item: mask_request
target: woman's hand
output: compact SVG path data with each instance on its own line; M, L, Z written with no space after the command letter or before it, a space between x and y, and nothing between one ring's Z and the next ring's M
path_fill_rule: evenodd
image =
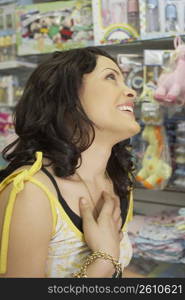
M96 251L100 250L108 254L112 255L115 259L119 259L120 249L120 241L122 237L122 232L120 232L122 222L120 214L120 207L118 201L107 193L103 191L101 200L104 201L102 208L96 221L93 215L92 209L89 204L87 200L83 198L80 199L80 210L83 223L83 229L86 242L88 246L92 251Z

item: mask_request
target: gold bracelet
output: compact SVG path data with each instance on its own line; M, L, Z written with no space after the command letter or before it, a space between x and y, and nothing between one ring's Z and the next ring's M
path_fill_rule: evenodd
M80 271L74 274L73 273L73 277L78 278L87 278L87 269L88 265L89 265L97 259L100 258L102 258L106 260L110 260L112 263L115 269L114 277L119 277L122 271L122 267L121 263L120 263L110 255L104 252L100 251L96 251L91 254L92 255L87 256L87 257L84 263L80 269Z

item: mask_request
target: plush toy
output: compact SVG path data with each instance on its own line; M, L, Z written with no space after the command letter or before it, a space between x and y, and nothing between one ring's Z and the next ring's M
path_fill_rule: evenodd
M165 185L170 177L172 172L172 168L168 162L168 152L165 161L164 156L165 144L164 137L164 128L161 126L146 125L142 133L142 138L149 143L144 154L142 162L142 167L139 171L136 177L136 180L142 183L146 188L151 189L162 189Z
M154 93L154 99L158 101L162 104L176 104L185 105L185 45L182 41L180 37L175 37L174 42L175 52L172 58L172 64L170 65L171 71L162 73L158 81L157 88Z

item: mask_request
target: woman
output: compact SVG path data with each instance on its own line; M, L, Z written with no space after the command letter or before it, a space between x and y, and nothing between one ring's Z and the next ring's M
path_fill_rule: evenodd
M133 110L136 93L124 84L121 71L115 60L105 52L94 46L81 49L75 49L63 52L56 52L46 61L36 68L28 81L23 94L15 110L15 129L18 139L4 149L3 156L9 163L7 167L0 172L0 214L1 249L0 256L0 269L1 277L120 277L123 269L130 261L132 254L132 249L126 231L126 227L132 212L132 202L130 189L132 185L131 177L133 168L130 154L127 148L129 138L139 132L140 128L134 117Z

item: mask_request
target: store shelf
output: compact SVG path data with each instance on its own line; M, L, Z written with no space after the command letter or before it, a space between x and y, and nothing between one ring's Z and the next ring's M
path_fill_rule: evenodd
M29 62L22 61L18 61L17 60L13 61L10 61L0 62L0 71L11 69L20 68L24 67L27 68L36 68L37 66L37 64Z
M174 49L174 45L173 43L175 35L170 37L158 38L153 39L139 40L138 40L130 42L121 43L117 44L103 45L97 46L101 48L102 48L106 51L109 51L112 55L116 55L119 53L142 54L143 50L146 49L160 49ZM181 37L184 42L185 40L185 35L182 35Z
M104 50L109 52L113 56L118 54L119 53L142 54L144 49L174 49L173 40L174 40L174 36L169 37L152 39L140 40L136 40L131 42L127 42L116 44L102 45L98 45L98 47L103 49ZM25 59L25 61L21 61L17 60L13 61L0 62L0 71L3 70L14 69L22 67L31 68L35 68L38 64L34 62L36 61L40 63L41 62L47 58L52 53L46 53L42 54L37 54L33 55L21 56L21 58ZM185 36L181 36L182 40L184 40L185 42Z
M185 191L181 190L170 189L162 190L149 190L142 188L135 188L134 191L134 208L135 212L143 214L152 215L158 213L159 213L163 210L168 210L169 211L182 208L183 207L185 207Z

